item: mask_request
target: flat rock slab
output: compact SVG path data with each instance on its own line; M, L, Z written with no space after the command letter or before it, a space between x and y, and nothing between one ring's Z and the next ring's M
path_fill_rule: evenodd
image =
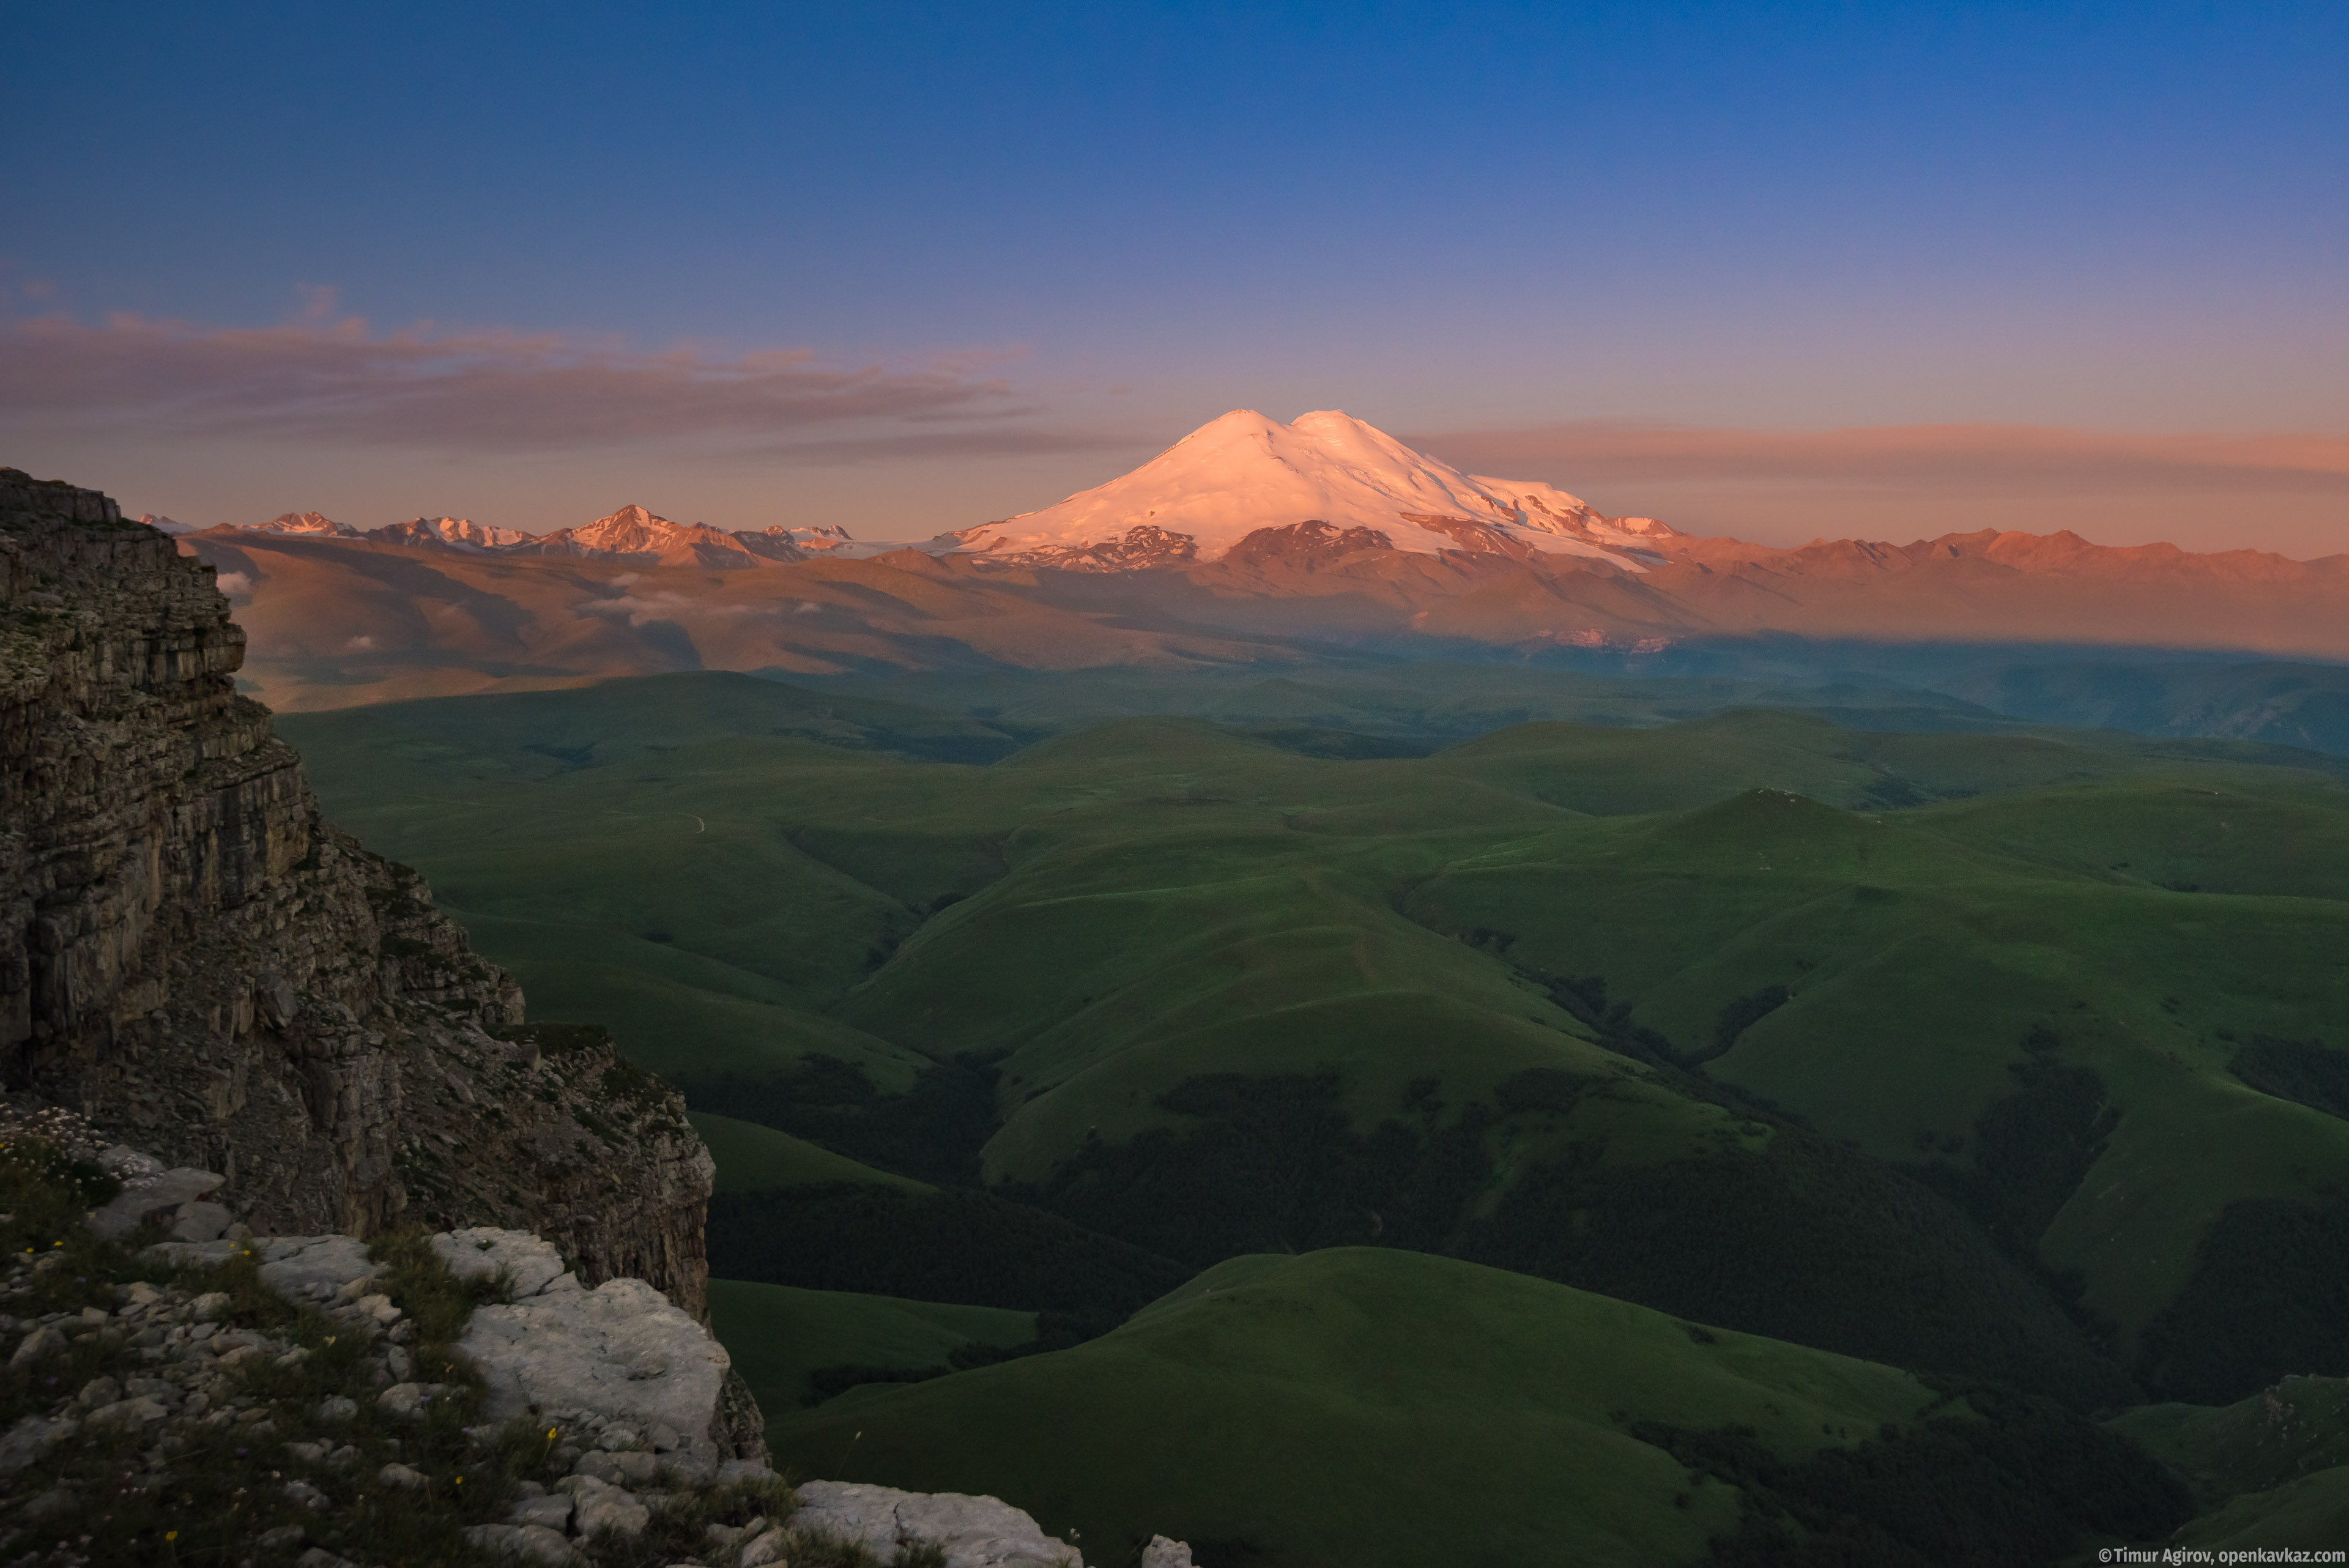
M429 1239L433 1250L460 1279L493 1277L503 1272L511 1278L511 1295L516 1300L539 1295L567 1271L554 1244L529 1232L479 1227L435 1234Z
M694 1460L718 1460L711 1431L730 1357L698 1324L647 1282L633 1279L614 1279L589 1292L566 1272L549 1280L538 1293L476 1308L458 1345L487 1381L489 1419L501 1423L533 1416L555 1421L591 1412L642 1431L662 1425L677 1432Z
M1045 1535L1030 1514L992 1497L949 1493L922 1494L862 1483L812 1481L796 1487L802 1507L791 1517L790 1525L862 1543L885 1562L893 1558L902 1542L928 1542L943 1549L948 1568L1081 1568L1081 1553L1059 1539Z
M50 1419L36 1414L23 1417L0 1438L0 1476L12 1475L39 1460L57 1439L76 1429L70 1419Z
M336 1290L373 1274L376 1265L367 1258L366 1243L349 1236L328 1235L185 1243L163 1243L148 1250L148 1256L159 1256L178 1266L219 1267L238 1251L250 1248L261 1253L260 1280L282 1296L296 1302L309 1298L322 1283Z
M130 1235L150 1214L176 1210L202 1199L224 1184L225 1176L188 1167L131 1175L125 1179L122 1192L88 1217L88 1229L105 1240L119 1241Z

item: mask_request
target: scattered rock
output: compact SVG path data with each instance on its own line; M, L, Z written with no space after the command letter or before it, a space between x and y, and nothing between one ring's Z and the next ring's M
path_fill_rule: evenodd
M354 1399L341 1396L331 1396L322 1400L317 1410L318 1418L323 1421L336 1423L348 1421L357 1416L358 1407Z
M150 1215L175 1210L202 1199L222 1186L227 1179L221 1174L190 1168L181 1168L129 1178L118 1196L89 1216L88 1228L103 1239L118 1241L129 1237ZM228 1222L223 1210L222 1227Z
M508 1521L519 1525L534 1525L560 1532L568 1532L574 1507L573 1499L566 1493L554 1492L540 1497L525 1498L514 1504L509 1511Z
M629 1492L585 1476L567 1477L563 1489L570 1490L574 1503L573 1528L579 1536L590 1536L606 1528L629 1536L641 1533L649 1522L649 1510Z
M613 1485L634 1488L650 1484L656 1480L661 1464L660 1457L654 1454L634 1451L609 1453L595 1451L584 1455L574 1467L575 1473L591 1476Z
M0 1476L12 1475L40 1459L58 1439L75 1430L73 1422L67 1419L51 1419L30 1414L17 1420L5 1434L0 1434Z
M163 1419L167 1413L163 1405L155 1399L143 1397L120 1400L91 1411L86 1419L89 1427L109 1429L134 1429L147 1423Z
M378 1397L378 1404L397 1416L412 1417L419 1408L425 1398L421 1386L411 1382L402 1382L382 1391Z
M1162 1535L1154 1535L1143 1552L1139 1568L1194 1568L1191 1549L1187 1542L1174 1542Z
M67 1341L53 1327L42 1327L26 1334L11 1357L10 1366L14 1367L24 1366L44 1356L65 1352Z
M1044 1535L1030 1514L991 1497L948 1493L921 1494L860 1483L814 1481L798 1487L802 1507L790 1521L795 1529L815 1530L862 1544L886 1561L905 1539L930 1542L943 1549L948 1568L1082 1568L1080 1553L1059 1539Z
M743 1546L737 1561L739 1568L762 1568L783 1562L787 1540L784 1529L778 1527L770 1529Z
M541 1563L567 1564L580 1560L562 1533L553 1529L529 1524L484 1524L464 1530L465 1540L476 1549L514 1556Z
M408 1490L422 1490L429 1486L429 1480L424 1474L407 1465L397 1463L384 1465L378 1474L378 1483Z

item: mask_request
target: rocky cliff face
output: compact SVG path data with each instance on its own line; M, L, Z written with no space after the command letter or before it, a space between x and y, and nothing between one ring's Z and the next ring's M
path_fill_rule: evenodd
M371 854L322 819L295 753L272 734L269 711L233 690L244 640L212 571L101 495L0 469L0 1081L10 1094L75 1109L126 1143L229 1177L217 1199L260 1233L368 1232L397 1221L531 1229L557 1242L589 1283L622 1275L648 1279L697 1317L706 1312L702 1222L713 1167L671 1091L621 1062L600 1032L524 1027L520 989L471 952L415 873Z

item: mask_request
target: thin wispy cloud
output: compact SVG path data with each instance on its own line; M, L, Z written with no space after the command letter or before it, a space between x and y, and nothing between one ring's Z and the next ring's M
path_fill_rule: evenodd
M767 450L772 455L799 462L845 464L913 458L1022 456L1113 451L1146 457L1154 448L1151 440L1125 434L1048 428L1003 428L988 430L927 429L905 434L847 437L780 443Z
M1400 438L1472 472L1588 485L1707 482L1829 485L1945 496L1982 497L2214 493L2349 496L2349 437L2299 433L2128 435L2026 425L1950 424L1867 427L1805 432L1709 428L1595 419L1528 427L1406 436Z
M299 319L272 327L222 329L119 314L94 327L55 316L0 326L0 414L54 427L135 430L150 437L236 438L512 454L629 445L689 446L732 456L824 462L926 455L977 455L1092 450L1101 438L1038 429L1034 412L981 356L965 355L916 369L828 367L812 349L781 349L719 358L687 349L650 355L543 334L375 332L360 318L329 319L332 295L317 293Z

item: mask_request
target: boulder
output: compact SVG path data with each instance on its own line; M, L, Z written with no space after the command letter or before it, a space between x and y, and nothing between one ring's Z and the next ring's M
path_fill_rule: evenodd
M161 1420L167 1414L165 1407L150 1397L119 1400L93 1409L86 1419L92 1428L135 1431L148 1423Z
M737 1560L737 1568L771 1568L785 1563L789 1541L787 1533L781 1527L776 1527L766 1531L742 1546Z
M792 1518L792 1526L861 1543L885 1562L895 1556L902 1542L926 1542L943 1550L947 1568L1083 1568L1079 1552L1061 1540L1045 1535L1030 1515L995 1498L952 1493L923 1494L861 1483L813 1481L797 1487L802 1508Z
M504 1272L511 1279L511 1295L516 1299L538 1295L567 1271L555 1244L528 1232L478 1227L433 1235L429 1241L434 1251L460 1280L493 1276Z
M714 1468L720 1391L730 1364L725 1350L692 1318L644 1281L619 1278L588 1291L567 1272L547 1277L536 1293L518 1295L512 1303L477 1307L458 1345L487 1381L489 1420L500 1423L529 1417L557 1423L592 1413L639 1431L663 1426L678 1435L681 1464L695 1470Z
M574 1501L568 1494L554 1492L544 1496L522 1500L513 1504L509 1511L507 1522L518 1525L533 1525L560 1532L567 1532L573 1516Z
M557 1494L568 1494L574 1504L573 1530L585 1538L606 1528L631 1536L641 1533L649 1523L650 1510L629 1491L586 1475L568 1476L557 1484Z
M67 1419L49 1419L37 1415L26 1415L0 1436L0 1476L12 1475L40 1460L56 1441L74 1430L74 1423Z
M581 1561L561 1532L533 1524L485 1524L468 1528L463 1532L467 1543L481 1551L534 1563L562 1565Z
M113 1199L91 1214L87 1223L89 1230L105 1240L120 1240L130 1235L150 1215L177 1210L202 1199L224 1184L225 1176L188 1167L131 1176ZM223 1210L222 1229L228 1222Z
M574 1468L576 1473L592 1476L614 1485L627 1487L649 1486L657 1480L661 1462L660 1456L649 1452L633 1451L608 1453L599 1451L585 1454Z

